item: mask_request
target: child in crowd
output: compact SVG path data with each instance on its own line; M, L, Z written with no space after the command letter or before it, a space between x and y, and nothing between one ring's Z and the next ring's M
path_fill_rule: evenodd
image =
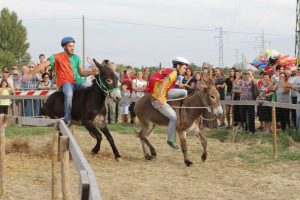
M9 95L13 93L13 89L11 87L10 88L8 83L7 80L2 80L0 85L1 89L0 87L0 93L1 97L3 95ZM10 105L10 100L8 99L0 99L0 113L3 114L8 114L8 109Z
M130 102L129 100L130 96L130 91L127 89L128 87L126 83L122 83L121 88L121 95L122 99L119 104L121 109L122 121L123 124L127 124L128 122L128 118Z

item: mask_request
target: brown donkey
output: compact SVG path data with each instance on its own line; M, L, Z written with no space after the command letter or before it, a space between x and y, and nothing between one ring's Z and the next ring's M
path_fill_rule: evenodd
M166 126L168 125L168 119L164 116L152 106L149 93L138 100L136 103L134 110L139 120L141 127L141 129L138 135L140 138L144 154L145 159L150 160L156 157L157 154L155 149L151 143L149 142L148 137L152 132L155 127L155 125ZM206 108L201 109L197 108L180 108L174 108L177 114L177 122L176 129L180 139L181 148L183 153L185 165L189 166L193 164L189 159L187 153L186 132L195 131L199 137L203 148L203 152L201 157L204 162L207 157L207 152L206 150L207 142L205 138L201 133L198 126L200 120L200 116L205 112L207 112ZM170 102L168 103L172 106L189 107L209 107L213 113L217 116L221 115L223 112L220 102L219 98L219 94L212 80L208 80L205 84L200 84L196 86L196 91L192 94L183 100ZM150 151L150 154L146 146L146 144Z

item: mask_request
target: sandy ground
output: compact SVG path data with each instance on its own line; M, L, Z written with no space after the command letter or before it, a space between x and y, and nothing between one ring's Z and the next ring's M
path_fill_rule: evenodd
M276 162L267 165L246 163L237 157L231 157L227 159L226 155L230 152L240 151L246 149L248 145L224 143L212 139L208 139L208 160L204 163L199 159L202 151L196 137L190 136L188 140L190 159L195 163L191 168L184 165L181 151L172 151L165 143L166 135L152 135L150 139L156 148L158 156L155 160L149 161L144 160L139 140L134 134L126 135L113 133L116 144L123 158L121 162L116 162L106 139L103 139L100 154L93 156L89 153L96 142L86 133L77 131L76 136L83 151L96 174L103 199L257 199L300 199L300 161ZM7 155L6 168L6 176L8 199L51 199L51 162L48 158L33 154L12 153ZM78 177L73 165L71 165L73 199L78 199ZM30 137L30 146L45 145L51 140L50 136Z

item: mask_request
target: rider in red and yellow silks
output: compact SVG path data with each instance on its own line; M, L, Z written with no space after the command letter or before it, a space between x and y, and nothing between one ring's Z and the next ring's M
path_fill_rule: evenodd
M151 102L154 108L158 110L162 114L169 119L168 130L168 135L167 144L171 146L175 150L179 149L179 146L174 142L174 138L176 133L176 122L177 120L176 113L167 102L167 99L173 99L187 96L187 91L184 89L180 89L174 88L176 81L177 75L184 75L185 71L189 64L186 58L178 57L172 60L173 65L173 69L171 68L164 69L156 72L150 77L148 86L146 89L147 92L151 94L152 98Z

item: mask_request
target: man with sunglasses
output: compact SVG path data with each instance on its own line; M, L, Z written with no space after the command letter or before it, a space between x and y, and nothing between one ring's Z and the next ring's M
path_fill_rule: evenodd
M51 66L51 69L55 71L56 75L56 82L57 86L61 89L64 94L65 99L64 102L64 117L63 119L67 126L71 126L71 120L72 100L74 91L81 90L92 85L86 82L82 77L86 77L92 75L96 73L96 68L93 68L93 70L89 71L84 70L83 66L79 57L74 54L75 46L75 41L73 37L64 37L61 41L61 45L63 49L63 52L55 54L49 57L46 61L42 63L25 77L25 79L29 79L33 74L45 70L46 67Z
M14 91L19 91L21 89L22 79L20 75L20 72L16 69L15 68L12 72L13 87ZM14 101L13 114L16 116L21 116L22 114L22 100L18 99Z
M31 117L34 116L40 116L41 103L40 100L36 99L28 99L24 100L24 112L25 116ZM28 79L23 79L21 83L21 90L25 90L32 91L37 90L37 85L41 78L39 74L35 73L33 73L33 75ZM26 75L33 72L36 66L37 65L33 62L30 62L28 66L28 69L26 66L22 67L23 78L24 77L28 76Z

